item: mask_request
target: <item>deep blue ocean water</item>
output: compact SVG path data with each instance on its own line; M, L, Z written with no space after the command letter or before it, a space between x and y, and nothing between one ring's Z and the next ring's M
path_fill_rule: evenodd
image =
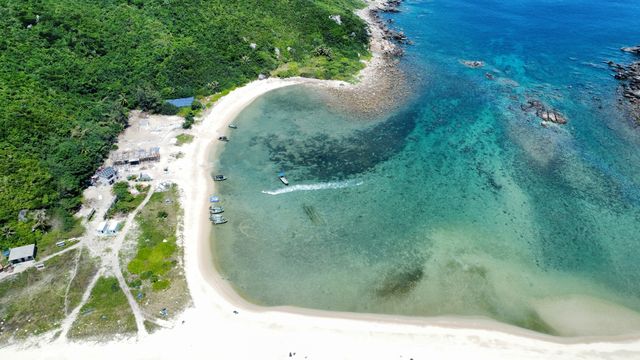
M640 133L617 104L617 84L604 61L629 62L633 59L618 48L640 43L640 2L597 1L501 1L435 0L404 2L401 14L385 15L414 42L399 65L413 78L423 79L415 85L416 96L401 109L379 119L357 120L326 105L317 89L302 87L279 89L260 98L239 115L229 143L213 167L231 178L219 187L230 223L214 229L217 265L242 296L261 305L290 305L331 310L427 316L480 316L542 332L568 336L640 332ZM528 100L537 100L567 116L568 124L543 127L534 113L521 110ZM610 320L597 326L577 324L566 313L582 319L606 315ZM485 61L483 69L465 68L461 60ZM282 168L292 184L286 189L275 176Z

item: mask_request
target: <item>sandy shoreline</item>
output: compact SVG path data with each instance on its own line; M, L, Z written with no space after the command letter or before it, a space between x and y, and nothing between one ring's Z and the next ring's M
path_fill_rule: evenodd
M342 313L287 307L267 308L248 303L237 294L215 269L211 248L211 225L208 220L208 195L215 192L215 185L210 176L213 161L220 153L223 143L216 140L219 135L229 135L228 126L242 110L260 96L275 89L298 84L317 84L342 90L353 86L338 82L293 78L255 81L232 92L220 100L194 129L194 142L184 146L185 157L176 163L176 181L181 189L184 212L184 227L185 271L194 305L183 314L173 328L161 330L147 337L107 343L50 343L41 348L22 349L18 353L15 348L0 349L0 355L13 358L44 359L90 358L95 359L131 358L140 359L198 358L273 359L456 359L463 358L486 359L526 359L559 358L567 359L640 358L640 341L639 337L597 338L559 338L543 335L486 319L446 317L436 318L419 318L389 315ZM378 53L364 72L364 79L372 77L381 61Z

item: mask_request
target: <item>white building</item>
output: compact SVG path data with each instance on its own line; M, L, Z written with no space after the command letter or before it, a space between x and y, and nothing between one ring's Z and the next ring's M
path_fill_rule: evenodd
M31 245L27 245L15 248L10 249L8 261L12 264L16 264L28 261L35 260L35 255L36 249L34 244L29 244Z
M117 221L110 221L108 224L106 231L106 234L111 235L112 235L116 234L119 229L119 227L120 223Z
M120 225L120 221L110 220L108 221L104 221L100 223L97 229L97 233L103 235L114 235L118 232Z
M98 234L105 234L105 233L107 229L108 223L107 221L102 221L98 226L97 230L96 230Z

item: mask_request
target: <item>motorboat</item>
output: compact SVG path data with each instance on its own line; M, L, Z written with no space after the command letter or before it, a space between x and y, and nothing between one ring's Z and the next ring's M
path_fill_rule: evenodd
M227 136L221 136L217 138L219 139L218 140L226 142L230 141L229 140Z
M228 127L232 129L237 129L237 126L234 124L229 124Z
M209 206L210 214L219 214L224 212L224 208L221 206Z
M221 215L217 214L212 214L210 217L210 219L214 225L222 224L227 223L228 220Z
M285 175L284 171L280 171L278 174L278 176L281 182L285 185L289 185L289 182Z
M215 175L213 179L215 181L222 181L227 180L227 177L221 174L217 175Z

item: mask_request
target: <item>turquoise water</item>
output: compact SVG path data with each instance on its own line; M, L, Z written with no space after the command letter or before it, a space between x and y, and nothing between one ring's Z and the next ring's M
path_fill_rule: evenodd
M250 301L267 306L289 305L330 310L427 316L449 315L486 317L533 330L560 335L638 332L640 326L567 331L554 306L575 296L605 302L634 320L640 310L640 136L616 104L616 85L603 60L630 61L617 49L640 41L640 5L626 2L530 1L433 1L407 1L392 25L404 30L414 42L400 66L426 80L416 86L416 96L399 111L366 121L331 109L317 89L299 86L277 90L263 96L241 113L215 169L230 178L219 186L229 223L214 229L214 250L221 273ZM529 99L538 99L566 115L569 124L544 128L536 117L520 108ZM468 69L459 62L464 59L486 61L483 69ZM284 188L275 175L283 168L292 185Z

